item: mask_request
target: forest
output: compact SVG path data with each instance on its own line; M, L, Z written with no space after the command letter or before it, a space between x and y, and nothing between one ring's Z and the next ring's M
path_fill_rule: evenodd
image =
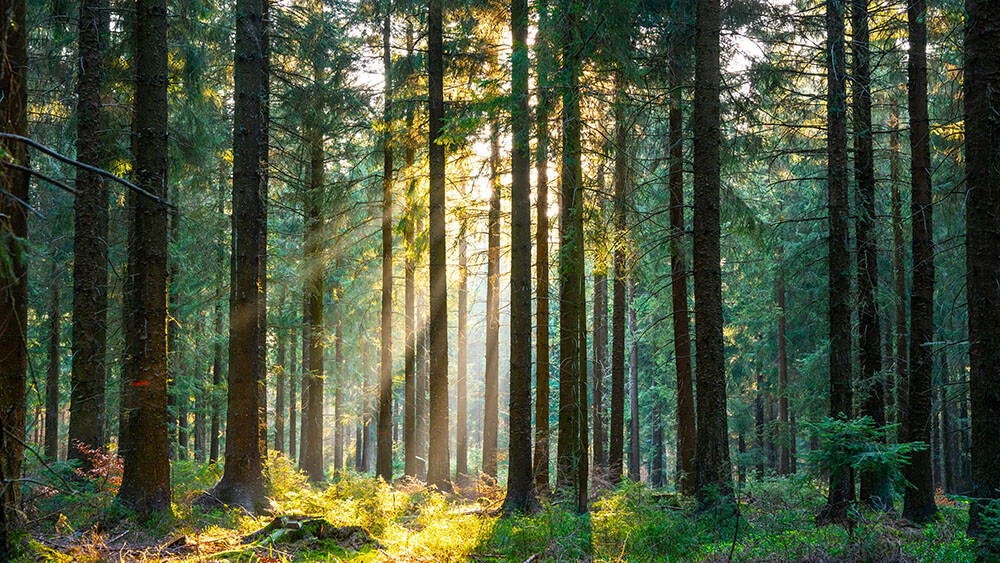
M1000 562L1000 0L0 0L0 562L597 561Z

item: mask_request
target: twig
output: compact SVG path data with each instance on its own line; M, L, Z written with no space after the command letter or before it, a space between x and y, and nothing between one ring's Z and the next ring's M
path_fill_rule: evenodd
M4 426L3 432L16 441L23 447L35 455L45 468L64 483L72 494L79 494L72 485L72 484L54 470L51 467L37 451L27 444L19 437L12 433Z
M164 199L112 173L97 167L92 166L67 157L29 138L19 135L8 133L0 132L0 138L9 139L23 143L36 149L64 163L72 165L102 176L117 182L134 191L154 201L172 209L177 210L176 206L169 203Z
M20 198L1 188L0 189L0 193L7 196L14 200L28 210L41 219L45 219L45 216L43 215L30 205L26 202Z
M74 195L78 195L80 194L79 190L75 189L36 170L12 162L0 161L0 165L27 173L33 175Z

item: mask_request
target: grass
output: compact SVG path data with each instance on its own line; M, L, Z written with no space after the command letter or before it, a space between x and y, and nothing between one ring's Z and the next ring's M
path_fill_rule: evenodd
M503 492L487 486L462 489L446 496L412 481L390 485L349 472L336 482L312 488L285 458L272 455L267 469L272 505L276 514L320 516L337 526L361 526L379 543L357 550L330 540L308 539L274 545L242 545L239 538L266 525L271 518L193 507L191 501L218 478L219 468L185 462L174 464L174 515L168 519L142 523L113 503L114 479L85 481L76 494L56 491L35 502L35 520L19 538L23 561L164 561L187 562L216 561L275 563L317 561L429 561L729 561L765 562L786 561L931 561L974 562L974 541L966 536L967 505L941 497L941 517L927 526L914 526L890 516L859 512L851 529L838 526L816 527L812 520L823 501L823 492L807 477L771 478L749 482L740 489L740 517L696 512L689 500L632 483L599 493L588 514L578 515L559 505L546 502L539 513L528 517L497 518L494 514ZM181 536L185 545L171 549L163 547Z

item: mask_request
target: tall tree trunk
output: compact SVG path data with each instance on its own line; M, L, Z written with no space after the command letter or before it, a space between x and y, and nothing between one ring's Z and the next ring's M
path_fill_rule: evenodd
M344 467L344 435L343 412L343 388L345 384L345 375L343 353L343 289L338 280L335 284L334 289L336 307L335 340L335 358L334 363L337 375L337 381L335 385L334 402L334 470L339 473Z
M955 466L955 446L954 437L955 431L952 420L951 403L949 395L950 389L950 372L947 360L947 353L941 352L941 383L940 387L941 433L941 438L943 477L942 481L944 492L951 494L956 493Z
M297 357L298 345L298 340L296 336L296 326L293 324L291 331L289 345L291 354L288 372L289 391L288 402L288 409L289 413L288 420L288 456L290 460L296 460L298 452L296 438L297 422L296 424L297 414L296 413L300 411L300 407L296 400L297 375L300 368Z
M563 141L561 177L559 277L560 291L559 398L556 487L570 498L577 499L582 487L579 468L586 456L580 442L581 409L580 388L580 349L584 335L580 333L580 295L584 266L581 262L583 235L579 228L578 215L582 214L583 200L581 161L580 76L582 59L579 20L585 7L575 0L563 0L561 12L563 16L562 50L565 82L562 86L562 103Z
M60 291L59 274L55 259L51 256L51 277L49 291L49 311L48 315L49 327L47 348L48 352L48 365L45 384L45 434L44 449L45 457L51 460L58 460L58 434L59 402L60 348ZM71 446L70 451L76 449Z
M615 124L614 201L615 238L612 319L611 383L608 466L610 482L619 483L624 469L624 422L626 331L628 271L626 242L627 238L627 218L626 214L629 168L628 151L629 133L625 107L626 81L624 68L619 68L615 75L615 95L614 108Z
M304 468L306 445L306 437L309 420L307 413L308 398L311 381L310 355L311 341L311 327L309 301L308 296L309 291L307 279L303 279L303 298L302 323L300 389L300 414L298 460L300 468Z
M285 449L284 422L285 414L285 381L286 347L287 336L283 327L278 327L277 342L276 390L275 405L275 428L274 449L280 453L284 453ZM283 313L285 293L283 289L279 299L277 312L279 319Z
M500 226L500 202L499 137L498 125L495 117L490 126L490 169L491 195L489 203L488 221L487 276L486 301L486 324L484 414L484 423L482 453L482 473L495 480L497 476L497 450L499 419L498 405L499 383L499 328Z
M223 358L222 343L224 326L223 321L222 301L224 290L224 281L225 253L223 240L217 240L215 290L214 302L213 349L210 446L209 462L214 464L218 461L220 454L219 443L220 439L222 410L223 402L220 396L223 378ZM221 217L225 216L224 207L226 187L225 176L225 162L220 160L219 167L219 178L217 208L217 214Z
M594 271L593 278L594 294L593 317L593 403L594 420L593 427L593 447L594 469L595 475L602 477L607 473L608 460L606 447L607 443L607 433L604 420L604 384L605 370L607 363L608 319L608 278L606 270ZM601 172L599 183L603 185L603 166Z
M930 171L930 137L927 100L926 28L926 0L912 0L907 6L909 48L908 67L908 100L910 120L911 169L911 217L913 268L913 280L910 301L911 316L909 346L908 440L930 442L933 391L932 386L933 350L928 344L934 339L933 318L934 265L932 194ZM904 473L913 486L905 489L903 516L917 522L928 521L936 512L930 451L925 449L913 453Z
M174 393L176 413L177 444L176 460L187 460L189 456L188 411L190 403L190 393L187 383L188 378L185 373L183 348L179 346L174 353L175 363L173 375L174 379ZM168 324L168 331L171 330Z
M788 387L788 376L786 326L787 322L785 281L783 266L783 247L779 251L779 268L777 284L777 304L778 308L777 333L777 354L779 389L779 408L780 450L779 475L786 475L790 474L790 456L791 438L789 430Z
M764 387L763 372L759 365L756 369L756 379L754 405L754 425L755 447L754 455L758 480L764 478L764 466L765 458L764 447L765 426L764 403Z
M134 200L132 238L129 242L128 292L130 296L127 341L129 360L126 372L129 389L123 448L124 471L118 497L126 505L143 514L170 513L170 480L167 420L167 285L168 238L167 207L151 199L132 196ZM138 0L136 4L135 80L133 134L138 141L134 146L134 182L156 196L166 197L167 175L167 12L165 0Z
M405 163L407 173L410 177L407 185L406 198L406 219L404 227L404 234L406 251L405 264L404 297L404 321L405 343L404 376L404 475L414 477L418 474L416 422L417 412L415 404L416 395L415 382L416 356L414 329L415 321L415 280L417 251L415 245L415 223L418 213L415 199L416 181L414 173L415 148L412 139L412 135L408 134L405 144ZM407 51L407 62L409 74L413 74L414 35L412 25L408 22L406 35ZM406 121L407 133L412 132L414 125L414 110L411 105L407 110Z
M894 315L893 332L894 358L895 418L897 425L897 442L905 442L907 427L906 423L908 383L908 342L905 248L904 243L899 163L899 130L898 107L894 101L890 105L889 127L890 131L890 152L891 222L893 237L893 252L892 256L893 272Z
M731 502L732 481L729 458L721 290L719 199L720 187L720 145L721 141L719 109L720 71L719 63L721 26L719 0L698 0L695 48L696 56L694 115L694 186L693 263L695 303L697 386L697 421L696 494L700 505L706 507Z
M789 447L790 451L789 470L790 474L795 475L797 472L797 436L796 417L794 412L791 412L790 416L789 439L790 446Z
M456 407L456 480L468 475L468 405L467 372L468 365L467 352L468 280L467 245L466 239L468 232L464 217L460 227L458 246L458 271L459 277L458 300L457 348L456 383L457 388Z
M429 333L429 435L427 482L442 489L450 489L449 479L450 469L449 442L448 350L446 226L445 203L446 190L445 181L445 146L437 142L443 131L444 106L443 87L444 77L442 0L429 0L428 9L429 157L430 180L429 185L430 322Z
M686 264L684 240L686 236L684 214L683 151L681 69L679 46L675 42L672 53L669 122L670 140L669 173L671 246L671 292L677 398L677 476L678 490L684 495L693 495L695 491L696 429L692 375L690 331L688 304L688 274Z
M260 510L265 503L263 487L260 427L260 405L261 357L258 353L263 328L260 311L262 295L260 258L266 249L262 248L262 163L264 159L266 128L263 117L263 87L266 80L263 55L264 27L261 0L238 0L235 9L236 31L234 135L233 146L233 237L230 309L228 399L226 433L226 452L223 477L211 491L214 496L227 504L241 506L252 511Z
M168 427L171 433L171 438L177 440L173 447L171 460L187 459L187 401L181 402L184 390L182 386L186 378L183 377L183 355L180 343L181 329L179 306L180 293L177 285L178 257L168 255L168 308L172 313L168 318L167 332L168 396ZM168 250L176 244L178 238L180 219L177 214L168 216ZM168 186L167 191L169 199L174 202L179 202L179 195L176 186Z
M977 499L970 507L969 533L982 537L986 535L984 511L1000 497L1000 465L996 461L1000 446L1000 358L1000 249L1000 232L997 228L1000 217L1000 137L996 133L1000 128L1000 117L995 110L1000 104L997 71L1000 67L1000 52L997 48L997 37L1000 26L1000 3L983 0L966 0L965 61L965 107L967 188L966 205L966 255L967 259L970 359L969 379L971 403L971 495ZM990 546L996 553L998 546L994 541Z
M537 507L533 486L531 453L531 242L530 167L530 123L528 79L529 69L527 38L529 17L527 0L511 0L512 65L511 80L511 124L513 132L512 159L511 218L510 388L509 397L509 443L507 493L503 508L505 512L526 512Z
M73 337L68 458L80 461L82 472L91 469L91 460L76 449L77 442L91 449L104 448L105 404L108 290L108 263L106 242L108 230L108 193L102 177L81 169L77 169L76 187L79 192L74 205L73 314ZM108 35L109 18L104 12L104 0L81 0L79 11L78 42L76 159L96 167L101 165L102 129L103 125L100 94L103 74L102 64L103 54L102 36Z
M843 0L826 0L827 60L827 130L829 237L828 263L829 273L828 301L830 340L830 417L848 419L852 416L851 358L851 314L850 305L848 199L846 113L846 78ZM820 515L821 522L839 522L846 520L848 505L854 501L853 470L843 469L832 472L827 504Z
M23 244L28 234L27 211L17 199L28 203L29 175L23 171L5 167L0 177L0 185L6 193L0 193L0 232L4 255L10 260L10 275L0 277L0 302L6 305L0 309L0 479L20 479L23 451L22 441L25 435L25 417L27 350L25 335L27 331L27 260ZM27 134L27 62L25 0L0 0L0 10L5 16L0 26L0 41L5 57L0 69L0 131L23 136ZM0 556L7 557L6 526L19 520L13 510L19 499L19 487L11 486L3 489L0 510L1 523ZM25 146L16 142L3 140L0 145L11 161L23 167L29 167L29 157ZM8 438L8 432L16 439Z
M324 336L324 310L325 262L323 252L325 229L323 213L324 195L324 167L323 134L318 124L313 124L309 133L310 151L310 184L305 205L305 254L307 258L306 285L306 297L309 321L308 356L308 392L302 408L305 423L302 437L303 451L300 463L312 482L318 482L324 480L323 445L322 439L323 433ZM314 82L321 83L323 74L318 65L314 70Z
M382 33L384 77L384 120L386 128L383 141L382 223L381 227L382 247L382 271L379 393L376 475L389 483L392 479L392 333L392 204L393 158L390 127L392 106L391 57L390 30L391 19L388 9L388 2L384 2L383 26Z
M630 279L628 285L628 299L629 303L628 326L631 339L629 357L629 391L630 413L629 448L629 478L634 482L639 482L641 478L640 438L639 421L640 417L638 395L638 334L636 326L636 312L634 304L635 287L636 283L635 279Z
M549 232L548 209L548 160L550 95L548 66L551 62L551 45L549 41L548 0L537 0L538 19L535 48L536 56L536 174L536 256L535 367L535 429L533 459L533 468L535 488L538 493L544 495L549 491L550 482L549 403L550 399L549 290L549 251L548 244Z

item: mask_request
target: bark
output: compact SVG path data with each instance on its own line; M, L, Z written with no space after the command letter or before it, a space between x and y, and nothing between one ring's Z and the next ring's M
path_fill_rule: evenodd
M324 227L323 205L324 201L324 166L323 135L318 124L313 124L309 133L310 151L310 183L305 204L305 216L306 296L309 323L308 352L308 389L302 410L305 424L302 436L303 453L299 462L313 483L324 480L323 447L322 439L323 433L324 331L324 296L325 292ZM320 83L323 72L317 67L314 71L315 82Z
M386 128L383 140L382 219L381 229L382 259L381 314L379 392L377 438L376 475L389 483L392 479L392 455L393 451L392 428L392 249L392 207L393 151L390 127L392 106L391 55L391 19L386 1L383 17L382 36L384 79L384 111L383 118Z
M729 456L725 378L725 362L722 331L723 325L721 291L719 200L720 186L720 146L721 140L719 110L720 71L719 63L721 23L719 0L699 0L697 7L695 48L696 58L694 116L694 188L693 261L695 301L698 305L695 311L696 340L697 414L696 495L700 506L704 508L732 502L732 483Z
M638 347L636 323L636 311L634 306L635 280L630 278L628 286L629 313L628 326L631 337L629 360L629 390L630 412L629 447L629 478L634 482L639 482L641 474L640 438L639 421L640 415L638 397Z
M671 294L677 398L677 422L678 490L684 495L693 495L695 490L696 429L692 377L690 330L688 306L688 275L686 263L684 239L685 235L683 168L683 148L681 78L679 55L675 47L672 69L673 81L670 100L669 121L670 140L669 173L671 246Z
M224 283L223 272L225 264L225 254L223 242L217 240L214 312L214 332L212 376L210 446L209 463L216 463L220 455L219 445L221 428L222 407L223 403L220 396L223 378L223 355L222 344L224 327L223 322L222 301L224 289ZM219 168L219 186L217 204L217 213L220 217L224 217L225 182L224 161L220 161Z
M189 456L188 411L190 403L190 392L185 382L188 378L184 372L184 356L182 347L178 347L173 353L175 365L173 371L174 384L175 388L173 392L177 417L176 421L177 439L177 446L176 459L187 460ZM172 327L168 324L168 331L172 331ZM168 346L170 341L168 336Z
M223 477L212 490L213 495L227 504L241 506L252 511L263 509L265 502L263 487L259 390L263 366L258 352L263 328L260 312L262 294L260 257L263 253L261 181L266 132L262 108L262 93L265 80L263 52L264 22L260 0L239 0L235 7L236 32L234 132L233 149L233 234L230 312L228 397L226 432L226 452Z
M562 86L562 102L563 142L561 176L559 282L559 358L559 399L556 488L568 498L576 500L579 508L579 495L582 488L579 469L586 456L580 442L581 409L580 386L580 349L584 335L580 333L580 294L583 271L582 257L583 234L579 229L578 215L582 214L583 202L581 155L580 85L581 59L581 43L579 20L584 7L575 0L563 0L561 12L563 16L562 50L565 81Z
M51 276L49 292L48 333L47 349L48 353L48 365L45 384L45 430L44 455L51 460L58 460L59 381L60 369L60 303L59 294L60 290L59 275L54 257L50 257L52 276Z
M764 478L764 463L765 459L764 446L765 423L764 416L764 392L763 371L758 367L756 370L756 378L754 408L754 424L755 450L754 454L758 479Z
M304 468L307 429L309 422L309 418L306 413L308 402L309 389L311 382L310 369L311 325L307 281L303 282L303 302L302 325L300 386L301 390L300 407L299 441L298 458L300 468Z
M950 374L946 353L942 352L941 357L941 383L939 387L939 396L941 420L942 480L944 493L955 494L955 455L954 430L951 413L952 408L949 396L950 386Z
M141 514L171 513L170 479L167 416L167 354L168 234L167 207L150 199L133 197L132 237L129 241L129 262L128 271L129 315L126 347L129 360L125 372L128 392L122 453L124 468L118 499ZM165 0L139 0L136 4L135 86L133 122L135 183L156 196L166 197L167 175L167 12Z
M624 467L624 420L626 329L628 260L626 247L627 220L626 213L629 167L628 152L629 132L626 117L624 96L626 85L624 69L619 69L615 76L616 95L614 107L615 125L614 200L614 213L616 240L613 262L614 273L613 286L611 370L611 386L608 465L610 482L615 483L620 482Z
M604 379L607 365L608 319L608 308L607 295L608 279L606 271L595 272L593 276L594 280L593 345L594 354L593 363L593 410L594 414L593 431L593 454L595 475L603 476L607 471L608 465L607 446L607 433L604 420ZM599 177L603 179L603 166Z
M288 373L289 390L288 403L288 409L289 413L288 420L288 456L290 460L296 460L298 452L296 440L296 434L297 426L296 422L297 414L300 410L296 397L297 376L299 369L297 354L298 349L295 328L293 324L289 345L291 354Z
M343 353L343 290L338 281L334 287L337 317L335 327L335 365L338 378L335 389L334 404L334 468L338 473L344 469L344 435L343 412L343 390L345 379Z
M437 142L443 131L444 106L443 17L442 0L428 0L428 9L429 158L430 181L429 186L430 323L429 334L429 436L427 482L442 489L449 489L450 460L448 435L449 431L447 281L445 187L445 147Z
M791 442L789 422L788 397L788 377L786 332L787 316L786 312L784 270L779 269L777 285L777 305L779 310L777 324L777 354L779 389L779 402L780 458L778 471L780 475L787 475L791 472L790 467L790 452ZM779 259L779 267L782 268L781 264L784 260ZM783 256L783 247L780 251L780 256Z
M277 336L277 359L276 376L275 420L274 449L280 453L284 453L285 449L284 422L285 414L285 376L286 354L286 342L287 338L284 330L280 330ZM278 311L279 319L282 314L284 299L284 290L279 298Z
M467 247L466 238L468 234L464 218L460 229L458 245L458 267L459 273L457 343L456 384L457 388L456 409L456 479L468 475L468 405L467 372L468 363L467 354L468 280Z
M78 442L90 449L104 448L105 404L108 290L108 192L102 177L78 168L75 187L80 192L74 203L73 312L70 416L68 434L68 459L80 460L82 472L92 469L90 460L79 452L75 446ZM105 0L81 0L79 9L77 89L77 124L76 157L80 162L101 167L102 127L101 93L103 52L102 37L108 34L109 18L103 13Z
M511 207L510 369L509 414L509 443L507 493L503 508L506 513L532 511L538 507L533 488L531 452L531 245L530 162L530 124L528 79L529 69L527 38L529 17L527 0L511 0L511 29L513 53L511 80L511 124L513 129Z
M1000 444L1000 354L1000 234L997 225L1000 219L1000 138L996 133L1000 128L1000 117L995 110L1000 104L1000 91L997 87L1000 69L1000 53L997 49L997 37L1000 32L1000 4L986 0L966 0L965 59L965 81L966 171L967 177L966 220L967 226L966 247L970 356L969 380L971 403L971 478L972 496L978 499L971 504L969 533L979 536L986 534L984 510L1000 496L1000 466L997 462Z
M843 0L827 0L826 7L827 55L827 125L829 233L828 246L828 306L830 341L829 363L830 367L830 417L846 419L852 416L851 362L851 329L849 261L848 190L847 166L845 53L844 34L844 11ZM846 520L848 505L854 501L853 471L845 469L833 472L826 506L820 514L820 522L840 522Z
M549 429L550 376L549 313L549 275L548 164L550 97L548 67L551 61L547 0L538 0L537 6L538 18L535 49L536 53L536 172L536 299L535 322L535 427L533 461L534 480L536 491L540 494L547 494L550 482L549 461L550 456Z
M905 251L903 231L902 202L900 190L899 156L898 113L898 106L893 101L890 105L890 148L891 222L893 237L893 253L892 257L893 271L894 315L893 332L894 357L895 419L897 425L897 442L906 442L906 422L908 382L908 341Z
M495 120L490 126L490 146L491 196L489 204L488 222L487 275L486 302L486 340L483 441L482 450L482 473L493 479L497 479L497 450L499 419L498 405L499 383L499 325L500 229L500 205L499 136L498 125Z
M418 212L415 201L416 181L413 177L415 150L412 135L408 134L405 144L405 162L407 174L411 176L407 184L406 199L406 217L404 232L406 252L404 290L404 321L405 343L404 374L404 475L414 477L418 474L416 434L415 381L416 354L414 332L415 316L415 279L417 251L415 247L415 230L414 225ZM412 25L408 23L406 36L407 50L407 68L411 76L414 71L414 37ZM412 132L414 127L414 111L411 105L407 110L406 120L407 132Z
M926 23L926 0L914 0L907 5L908 36L910 47L908 61L908 100L910 120L911 169L911 220L913 267L913 280L910 298L909 379L907 431L907 440L930 443L933 391L932 386L933 352L928 343L934 340L933 317L934 266L932 195L930 168L929 122L927 103ZM913 453L904 474L913 486L905 489L903 516L915 522L927 521L935 515L934 488L930 451L925 449Z

